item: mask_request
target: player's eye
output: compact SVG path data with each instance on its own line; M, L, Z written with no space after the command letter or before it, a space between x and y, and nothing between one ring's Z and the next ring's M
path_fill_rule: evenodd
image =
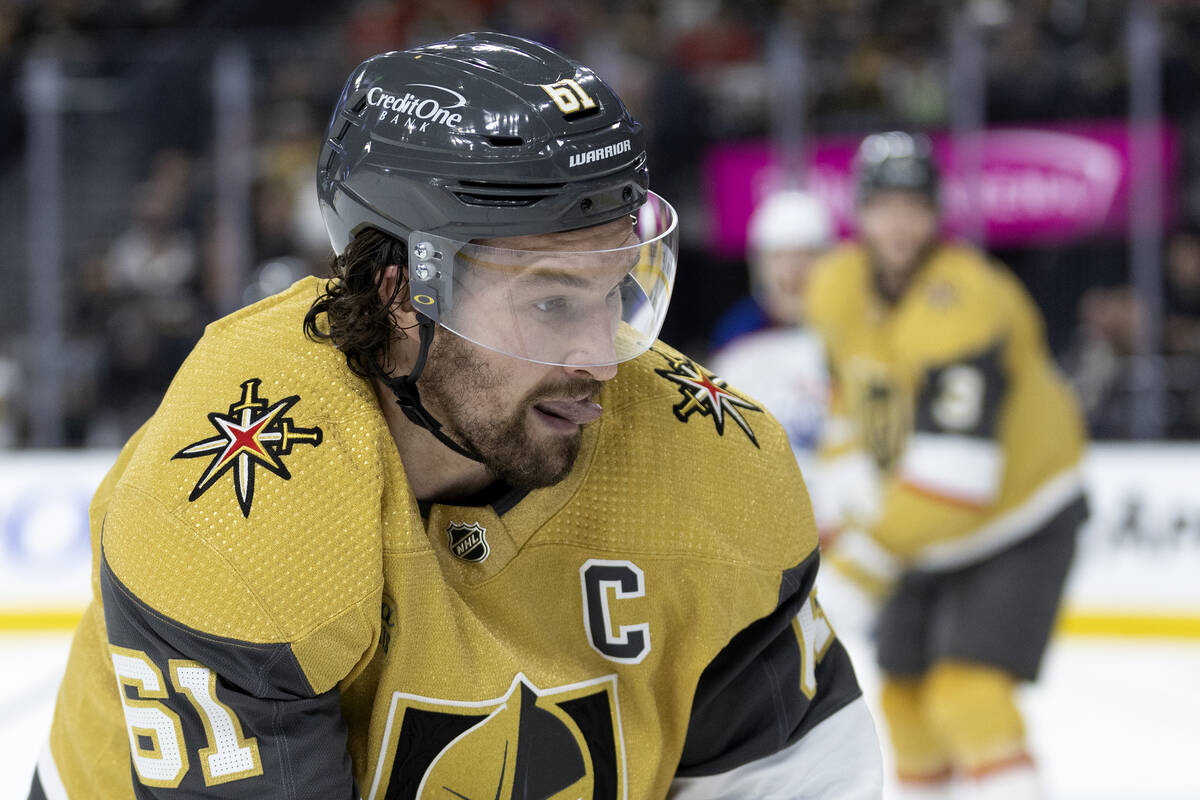
M560 314L566 311L568 304L567 298L562 296L556 296L543 299L533 304L535 309L545 314Z

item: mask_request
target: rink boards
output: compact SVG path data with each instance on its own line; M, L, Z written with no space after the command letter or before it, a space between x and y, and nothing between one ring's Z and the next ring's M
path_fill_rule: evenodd
M1061 631L1073 635L1161 636L1200 639L1200 562L1200 459L1200 445L1105 444L1092 447L1084 468L1093 512L1080 541L1080 554L1070 580ZM0 631L64 630L73 627L88 599L91 552L87 512L91 494L116 456L112 450L10 453L0 457Z

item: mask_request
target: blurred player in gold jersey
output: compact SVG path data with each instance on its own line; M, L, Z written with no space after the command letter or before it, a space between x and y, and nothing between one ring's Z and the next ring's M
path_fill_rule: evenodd
M858 157L858 241L839 247L815 267L806 298L807 317L826 340L833 383L833 409L826 429L825 476L843 498L840 530L831 531L826 554L885 598L877 620L878 659L885 676L882 701L900 779L911 798L971 797L1022 800L1039 797L1036 774L1013 693L1019 681L1034 679L1051 631L1080 525L1087 514L1079 470L1086 437L1077 402L1050 358L1039 313L1015 277L976 249L939 240L938 175L925 137L889 132L864 139Z
M33 800L136 798L627 800L773 797L851 800L878 799L882 780L877 739L849 660L813 593L818 557L811 508L784 431L755 402L657 339L675 279L678 225L671 205L648 189L644 132L609 87L584 65L526 39L482 32L368 59L352 73L335 108L318 162L316 189L336 257L330 282L309 279L212 324L178 373L156 413L128 443L92 502L94 600L75 635L50 735L30 789Z

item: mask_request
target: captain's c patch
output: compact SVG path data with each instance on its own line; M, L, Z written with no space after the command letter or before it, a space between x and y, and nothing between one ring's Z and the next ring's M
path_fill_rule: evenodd
M190 444L174 455L171 459L213 457L208 466L200 476L188 499L195 502L227 472L232 470L235 493L243 515L249 517L253 501L256 467L260 466L285 480L290 480L291 474L281 458L290 454L296 444L321 445L323 434L319 427L305 428L296 426L292 417L284 416L301 398L297 395L288 396L274 403L258 395L261 379L253 378L241 383L241 397L229 406L228 413L211 412L206 416L219 435Z

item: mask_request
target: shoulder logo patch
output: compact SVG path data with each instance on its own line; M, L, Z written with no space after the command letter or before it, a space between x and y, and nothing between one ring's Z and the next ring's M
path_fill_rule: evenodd
M480 563L486 560L490 553L490 547L486 538L486 528L476 523L466 524L451 521L447 528L448 546L452 555L461 560L476 563Z
M724 435L727 418L732 420L745 434L755 447L759 447L756 436L742 412L742 409L762 413L761 408L728 390L726 382L684 357L676 358L654 348L654 352L669 362L667 367L654 370L658 375L676 384L682 398L673 408L675 416L685 424L693 414L712 418L718 435Z
M171 459L212 457L211 461L198 480L188 499L195 502L227 472L232 470L235 492L243 515L248 518L253 500L256 468L260 466L287 481L292 476L281 458L290 454L297 444L306 444L317 448L321 443L324 435L319 427L305 428L297 427L292 418L284 415L301 399L298 395L288 396L272 404L257 393L262 379L254 378L241 383L241 397L229 406L228 413L211 412L206 416L219 435L190 444L177 453Z

